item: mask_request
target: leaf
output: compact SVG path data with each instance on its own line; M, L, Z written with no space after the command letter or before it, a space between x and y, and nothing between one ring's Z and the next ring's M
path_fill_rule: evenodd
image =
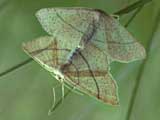
M0 119L5 120L17 120L21 119L40 120L49 120L53 119L60 120L66 120L77 119L86 120L90 119L95 120L104 120L108 119L113 120L125 120L129 103L134 86L140 63L136 62L128 64L122 64L116 63L112 64L112 72L119 85L119 92L121 106L117 108L109 106L107 106L93 100L86 96L81 96L71 93L56 110L53 115L48 117L47 114L48 110L52 104L52 88L55 83L53 78L44 70L34 62L32 62L23 67L18 69L15 71L0 78ZM3 71L11 67L28 58L21 49L21 42L28 41L41 35L46 33L41 29L39 24L34 16L34 14L38 9L46 7L73 6L84 6L100 8L110 13L127 5L126 1L115 1L97 0L77 1L73 0L65 1L49 1L51 0L45 1L40 0L38 1L23 1L15 0L14 2L10 1L8 5L4 7L0 14L1 14L0 19L1 23L0 28L1 37L0 44L0 71ZM159 98L158 94L159 88L159 47L159 38L156 34L156 42L153 42L151 55L148 61L143 74L143 78L140 84L140 89L138 89L138 95L131 115L131 119L143 119L148 120L152 119L159 120ZM155 22L153 20L157 14L155 10L159 7L159 1L155 1L147 5L139 12L134 20L130 24L128 28L131 33L144 45L150 40L151 29ZM62 95L58 92L57 98Z
M136 112L134 107L135 105L141 103L136 101L142 101L139 109L141 109L142 105L144 110L145 105L143 105L147 102L149 102L150 98L150 96L152 96L151 98L156 98L151 100L156 102L151 103L154 105L150 105L150 106L154 106L157 102L159 98L155 97L152 91L157 91L157 87L156 89L151 87L150 85L151 83L150 82L152 81L147 81L150 79L154 80L154 81L158 82L158 79L153 77L155 74L158 75L157 73L160 73L160 69L159 71L156 66L153 66L153 65L157 64L157 61L155 60L155 56L152 55L155 54L156 54L154 49L156 49L156 52L159 52L159 45L158 45L155 47L153 47L157 42L159 38L160 24L160 8L157 13L157 15L155 19L155 24L152 29L153 30L151 35L151 39L148 43L147 49L148 53L148 57L147 58L143 63L139 71L139 73L137 77L137 81L136 82L134 90L133 88L133 93L131 99L130 105L128 110L128 114L126 119L134 119L133 115L131 114L137 114L137 117L139 113ZM157 69L157 72L155 73L150 73L149 70L151 66L150 65L155 69ZM144 117L142 115L140 119L151 119L152 114L149 114L149 117L148 115ZM147 98L147 99L144 104L142 99L143 100L144 99ZM156 114L157 114L157 111L155 110L151 110ZM137 100L137 97L142 98ZM156 60L158 58L159 56L156 56ZM146 109L147 113L148 112L150 111ZM149 87L143 87L144 85ZM145 93L147 93L147 96L144 94ZM150 87L152 88L150 92ZM154 63L151 61L155 61ZM154 85L155 87L157 83ZM141 95L142 93L143 92L143 95ZM152 62L152 64L149 63ZM145 114L144 111L143 114ZM148 77L149 79L147 79ZM153 83L153 81L151 82Z

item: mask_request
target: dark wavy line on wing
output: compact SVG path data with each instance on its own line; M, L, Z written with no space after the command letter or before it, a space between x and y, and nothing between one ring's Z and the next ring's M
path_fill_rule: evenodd
M89 64L87 60L80 51L78 52L79 54L87 65L88 69L91 74L96 85L97 91L97 98L100 98L100 90L97 80L95 78L94 73L93 73Z

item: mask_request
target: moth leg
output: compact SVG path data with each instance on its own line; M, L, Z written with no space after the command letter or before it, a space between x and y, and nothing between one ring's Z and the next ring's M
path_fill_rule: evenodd
M119 21L120 19L119 15L113 14L110 16L112 17Z
M51 107L48 112L48 115L52 115L51 114L55 108L56 102L56 94L54 86L52 89L53 97L53 102Z
M84 95L81 93L79 93L81 92L76 89L77 84L78 86L79 84L79 71L77 67L75 66L77 65L75 65L71 62L68 60L68 63L67 63L63 65L62 65L61 69L64 73L65 68L69 65L73 65L73 67L74 67L77 74L78 80L78 82L72 86L76 87L75 88L73 88L77 90L72 91L80 95ZM70 85L66 83L64 84L64 81L66 80L63 80L63 85L66 85L64 86L67 87L65 88L72 89L71 85ZM71 76L66 74L66 75L69 79L73 79L72 78ZM63 90L62 89L62 91L63 91Z
M62 102L62 100L68 96L70 92L71 93L74 89L75 91L76 85L72 87L68 87L71 88L64 94L64 98L61 97L61 98L57 103L55 102L56 100L55 96L56 98L55 93L55 88L53 88L53 91L54 101L52 106L50 110L49 108L48 115L51 115L58 106L59 108L59 106ZM64 85L66 85L65 83Z
M62 97L62 103L64 100L64 92L65 94L64 89L64 81L61 81L61 85Z

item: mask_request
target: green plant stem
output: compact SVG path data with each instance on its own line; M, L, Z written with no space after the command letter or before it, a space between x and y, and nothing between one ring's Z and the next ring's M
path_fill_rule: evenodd
M128 27L129 25L133 20L136 16L141 10L143 8L144 4L140 6L134 13L128 21L126 22L125 27Z
M0 72L0 77L4 76L9 73L27 64L31 62L32 61L34 60L31 58L28 59L12 67L1 73Z
M120 16L126 14L127 14L132 11L133 11L138 8L146 4L147 3L153 1L151 0L140 0L136 2L118 11L113 14L118 15Z

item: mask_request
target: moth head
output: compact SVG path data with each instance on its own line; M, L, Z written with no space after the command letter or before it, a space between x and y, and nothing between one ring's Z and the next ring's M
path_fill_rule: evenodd
M64 75L57 69L56 69L53 71L55 75L55 78L61 82L64 78Z

